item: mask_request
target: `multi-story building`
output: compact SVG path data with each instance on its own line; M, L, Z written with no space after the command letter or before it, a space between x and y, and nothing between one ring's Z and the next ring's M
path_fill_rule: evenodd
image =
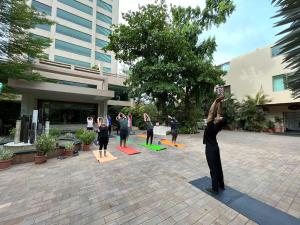
M128 97L126 89L124 85L125 77L117 75L117 67L118 63L112 52L106 52L102 49L108 44L108 36L112 31L112 24L118 24L119 6L119 0L31 0L27 2L54 22L54 25L39 25L31 31L36 37L43 38L50 38L52 41L51 46L44 51L48 58L37 60L34 67L34 71L38 72L43 76L49 78L54 82L28 82L21 80L14 80L10 79L8 85L14 88L22 95L21 106L21 115L32 115L33 109L39 109L40 120L50 120L51 124L81 124L86 122L86 117L90 115L106 115L108 106L112 105L117 106L131 106L132 102ZM95 66L99 69L91 69Z
M269 46L233 59L229 62L222 64L221 66L227 73L224 78L227 86L225 87L227 91L232 93L236 97L238 101L242 101L247 94L253 97L261 90L269 97L271 101L262 107L268 112L269 119L273 120L277 117L283 119L286 130L300 130L300 99L293 99L292 92L288 89L287 82L287 75L294 71L287 68L283 61L284 56L280 54L280 49L277 47L273 47Z

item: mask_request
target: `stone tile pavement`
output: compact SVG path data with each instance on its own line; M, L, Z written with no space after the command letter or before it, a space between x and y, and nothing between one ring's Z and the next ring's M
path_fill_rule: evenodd
M186 144L184 149L169 148L165 151L153 152L136 145L144 140L139 138L131 145L143 153L137 155L129 156L115 149L117 142L111 138L109 146L111 153L119 158L114 161L103 164L98 163L91 152L81 152L80 156L63 160L52 159L43 165L35 165L31 163L13 166L10 170L0 171L0 224L11 225L19 224L28 225L34 224L45 225L82 225L87 224L100 225L104 224L111 225L125 224L130 225L140 224L147 225L157 224L166 225L170 224L223 225L227 224L234 225L246 224L251 225L255 223L219 202L191 185L189 181L209 175L202 142L202 133L195 135L179 135L178 142ZM296 217L300 219L300 138L295 137L275 136L269 134L222 131L219 135L219 141L226 185L240 191Z

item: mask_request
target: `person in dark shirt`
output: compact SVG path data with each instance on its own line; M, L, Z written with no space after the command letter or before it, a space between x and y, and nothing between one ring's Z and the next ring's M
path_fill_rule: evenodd
M122 147L122 142L123 144L124 142L123 147L126 148L126 142L128 135L128 119L124 114L120 112L117 117L116 120L119 122L120 126L120 147Z
M98 137L99 147L100 159L102 156L103 147L104 149L104 157L106 157L107 146L109 141L109 132L107 124L107 120L102 118L98 118Z
M148 146L149 140L150 138L150 143L152 146L153 139L153 135L154 135L153 131L153 127L154 127L151 121L150 116L146 113L144 113L144 121L147 127L147 136L146 143Z
M168 117L170 120L171 128L172 142L176 147L176 143L179 131L178 132L179 128L179 123L175 118L175 117L168 116Z
M207 188L206 190L214 194L219 194L219 189L224 190L225 188L222 168L219 148L218 143L216 137L219 132L227 125L227 120L221 116L221 103L224 99L223 96L216 99L210 108L207 120L207 125L205 129L203 138L203 142L206 146L205 152L208 165L209 166L212 183L212 188Z

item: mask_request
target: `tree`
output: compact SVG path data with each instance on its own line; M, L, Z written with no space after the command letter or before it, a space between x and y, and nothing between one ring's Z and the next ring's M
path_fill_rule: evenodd
M231 0L206 0L206 6L203 10L199 7L193 8L190 7L186 8L173 6L169 9L164 0L159 2L139 7L139 11L126 13L122 15L127 24L116 25L114 31L110 37L110 42L106 49L114 52L117 58L130 66L131 73L126 82L133 97L138 97L142 94L148 95L155 103L162 116L166 118L167 113L174 114L174 109L178 109L179 115L184 115L181 121L183 126L196 126L196 121L199 120L199 115L203 113L202 105L213 95L213 90L215 85L224 83L221 78L223 71L213 65L213 54L216 49L216 43L214 38L209 38L205 40L200 40L200 35L213 25L218 25L225 22L227 18L235 8Z
M226 118L228 122L228 126L231 130L236 128L237 127L237 123L239 116L238 112L240 107L240 104L234 96L235 95L231 94L225 93L225 97L226 101L222 103L222 116Z
M1 29L0 36L0 82L4 83L5 86L4 91L8 91L7 85L8 78L31 80L43 80L43 78L37 73L32 72L33 58L42 58L45 56L42 50L50 45L50 39L38 37L30 33L30 29L39 24L52 24L52 22L45 18L44 15L27 5L25 0L0 0L0 25Z
M284 34L286 35L278 41L275 45L281 48L281 53L285 54L284 62L288 64L287 67L292 68L290 69L295 69L295 72L290 75L288 81L289 88L292 90L295 98L300 98L300 0L272 0L272 3L280 7L280 9L275 17L283 17L280 22L276 23L276 26L290 25L288 28L279 33L279 35Z

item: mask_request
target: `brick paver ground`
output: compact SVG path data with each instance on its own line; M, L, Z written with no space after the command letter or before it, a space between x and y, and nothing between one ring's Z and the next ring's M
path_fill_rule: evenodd
M202 225L245 224L249 225L256 224L188 183L209 174L202 143L202 133L197 135L179 136L179 142L186 144L184 149L169 148L165 151L155 152L136 146L135 143L140 143L143 138L131 145L143 152L138 155L128 156L116 150L116 141L112 138L109 146L113 155L118 156L117 160L100 165L94 158L92 152L81 152L80 156L63 160L52 159L43 165L35 165L31 163L15 166L8 170L0 172L0 224L10 225L15 224L83 225L88 224L103 225L124 224L128 225L141 224L151 225L156 224L193 224ZM256 133L232 132L222 131L219 136L224 175L226 184L238 190L294 216L300 219L300 138Z

